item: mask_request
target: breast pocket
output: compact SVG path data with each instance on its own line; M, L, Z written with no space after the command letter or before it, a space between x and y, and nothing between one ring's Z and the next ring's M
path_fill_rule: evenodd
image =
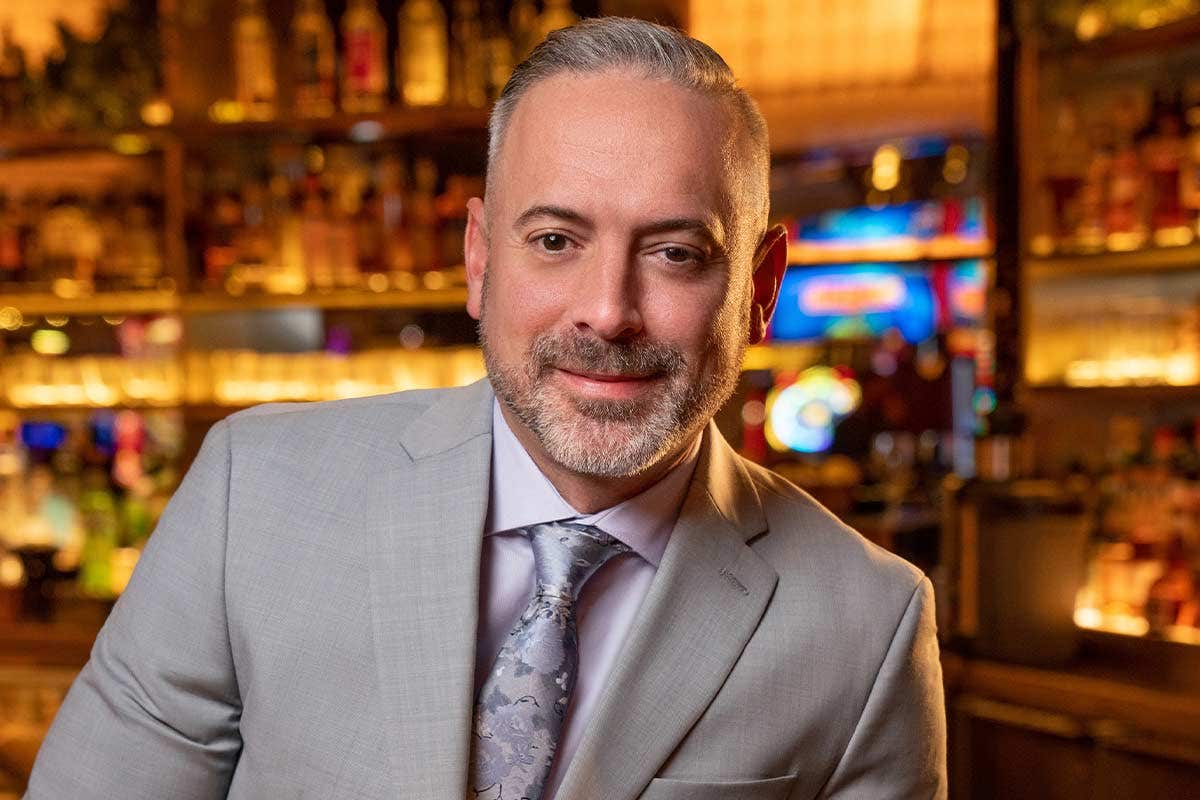
M651 781L644 792L640 796L640 800L781 800L786 797L789 789L796 782L796 775L783 777L744 781L698 781L658 778Z

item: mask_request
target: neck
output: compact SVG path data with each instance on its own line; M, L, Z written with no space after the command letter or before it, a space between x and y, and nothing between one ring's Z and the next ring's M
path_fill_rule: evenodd
M687 439L684 445L643 471L629 477L610 477L578 473L562 466L548 455L536 435L515 418L504 403L500 403L501 414L518 441L565 501L573 508L583 514L591 514L614 506L638 494L658 482L691 453L699 433Z

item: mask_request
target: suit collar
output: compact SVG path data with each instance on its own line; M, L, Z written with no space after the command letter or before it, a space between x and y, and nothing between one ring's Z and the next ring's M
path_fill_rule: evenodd
M732 670L765 611L779 578L772 567L745 543L766 528L765 517L749 474L714 426L710 425L691 489L650 590L644 600L559 789L557 800L632 800L639 795L704 712Z
M767 523L757 490L742 459L735 453L718 430L715 422L710 422L705 437L705 444L701 452L697 475L715 509L740 536L742 541L747 541L767 530Z
M485 378L466 386L429 393L435 398L421 414L406 427L401 436L401 445L415 462L428 457L454 450L474 438L492 433L492 406L494 395L489 381Z

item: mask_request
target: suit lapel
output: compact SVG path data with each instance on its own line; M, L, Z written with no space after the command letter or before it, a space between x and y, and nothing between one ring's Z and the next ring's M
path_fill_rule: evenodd
M401 443L413 462L367 478L368 492L363 509L370 535L369 572L376 654L383 714L389 734L394 784L402 797L460 798L466 782L477 626L480 548L489 489L492 395L485 381L464 389L447 392L403 432Z
M714 698L758 624L777 583L776 572L744 542L766 528L758 497L745 471L714 426L710 425L693 482L657 573L557 794L558 800L629 800L639 795Z

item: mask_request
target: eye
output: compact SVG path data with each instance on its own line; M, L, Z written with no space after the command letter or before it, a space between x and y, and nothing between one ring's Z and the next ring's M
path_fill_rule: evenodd
M668 262L676 264L693 264L698 263L702 260L700 254L689 248L678 246L668 246L659 251Z
M570 241L565 235L557 233L547 233L536 237L535 241L539 243L542 249L547 252L563 252L569 247Z

